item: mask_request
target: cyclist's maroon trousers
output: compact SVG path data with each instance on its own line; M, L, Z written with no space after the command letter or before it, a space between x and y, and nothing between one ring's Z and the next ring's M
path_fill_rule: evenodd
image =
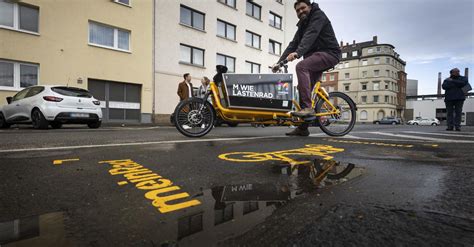
M311 55L298 63L296 66L296 71L298 82L297 90L299 91L300 105L302 109L311 107L311 92L313 87L316 82L320 80L323 72L324 71L335 66L339 62L337 58L327 53L323 52L316 52Z

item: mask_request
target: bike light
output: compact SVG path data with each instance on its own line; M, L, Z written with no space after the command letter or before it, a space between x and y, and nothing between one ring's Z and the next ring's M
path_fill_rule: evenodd
M100 105L100 101L93 101L93 104L96 105Z
M61 98L53 96L44 96L43 99L47 101L56 102L60 102L64 99L62 98Z

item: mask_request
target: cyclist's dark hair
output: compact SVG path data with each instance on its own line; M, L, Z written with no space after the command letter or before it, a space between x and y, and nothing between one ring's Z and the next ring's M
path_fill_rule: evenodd
M186 79L186 78L189 74L190 73L185 73L183 76L184 79Z
M296 0L296 2L294 4L294 9L296 9L296 6L300 3L304 3L309 6L311 6L311 1L309 0Z

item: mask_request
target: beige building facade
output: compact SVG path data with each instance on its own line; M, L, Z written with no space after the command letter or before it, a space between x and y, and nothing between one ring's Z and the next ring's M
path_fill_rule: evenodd
M44 1L38 0L18 0L12 1L0 0L0 105L6 104L5 97L12 96L25 87L32 85L65 85L88 89L101 101L105 122L151 122L153 95L153 71L152 67L153 51L153 1L123 0Z
M347 94L354 100L358 107L357 122L370 122L388 116L402 117L405 105L406 85L406 77L405 68L406 64L395 51L395 47L390 44L378 44L376 35L372 41L357 43L355 41L351 44L341 42L342 56L341 62L337 65L336 70L339 74L338 79L338 90Z
M191 73L193 86L198 88L201 84L200 79L205 76L211 79L216 73L215 66L219 64L226 65L231 73L271 73L268 67L276 62L292 38L296 30L297 17L293 7L293 1L261 0L250 1L242 0L208 0L204 1L182 0L178 1L170 0L155 1L155 25L154 29L155 43L154 63L155 91L155 110L157 122L169 122L169 116L174 110L179 101L177 94L178 83L183 81L183 73ZM295 62L290 67L290 73L294 70Z

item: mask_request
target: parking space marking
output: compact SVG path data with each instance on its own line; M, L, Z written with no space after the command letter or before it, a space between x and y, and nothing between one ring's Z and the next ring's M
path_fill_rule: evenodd
M66 162L79 161L79 159L77 158L73 158L75 159L70 159L58 160L54 160L53 163L55 165L60 165L64 163L62 162Z
M146 191L144 197L152 201L152 205L162 213L168 213L194 206L200 205L201 201L194 199L172 204L170 202L180 199L187 199L191 196L185 192L170 194L167 192L172 192L182 190L179 186L174 185L172 181L164 178L156 173L135 162L130 159L126 159L122 160L114 160L100 161L99 164L108 164L112 167L109 171L111 176L122 175L128 181L121 181L117 183L120 187L130 183L134 184L137 189ZM166 196L161 196L165 193L168 193Z
M412 139L418 139L422 140L429 141L444 143L474 143L474 141L460 140L456 140L441 138L436 138L426 137L411 135L396 134L392 133L376 132L370 132L368 133L379 135L389 136L396 137Z
M303 161L299 161L290 157L295 156L316 156L321 157L325 160L329 160L334 157L328 154L332 154L345 151L344 149L331 146L327 145L313 144L307 144L304 148L276 151L263 153L253 152L237 152L225 153L218 156L219 158L227 161L238 162L253 162L278 161L282 161L287 162L292 165L298 165L312 162L307 160Z

